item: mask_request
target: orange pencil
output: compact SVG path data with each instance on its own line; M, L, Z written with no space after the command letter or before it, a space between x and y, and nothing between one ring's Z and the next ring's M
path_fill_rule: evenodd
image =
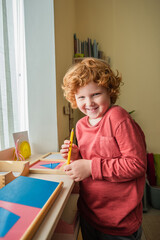
M70 138L70 145L68 155L67 164L70 164L70 160L71 156L72 146L74 134L74 128L72 128Z

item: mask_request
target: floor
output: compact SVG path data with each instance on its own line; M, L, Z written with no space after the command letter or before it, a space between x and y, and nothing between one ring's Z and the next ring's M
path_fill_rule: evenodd
M149 207L147 212L143 214L143 221L142 225L144 225L143 228L143 232L142 239L140 240L160 240L160 208L159 210L154 208ZM147 218L147 222L146 220ZM150 225L149 223L150 221Z

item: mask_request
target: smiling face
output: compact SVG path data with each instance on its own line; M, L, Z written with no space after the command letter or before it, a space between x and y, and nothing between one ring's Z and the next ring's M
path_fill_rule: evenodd
M80 87L75 95L77 105L80 111L82 112L89 117L89 119L90 123L95 120L100 120L111 105L110 97L107 92L106 88L101 86L98 86L98 84L92 81L85 86L84 87Z

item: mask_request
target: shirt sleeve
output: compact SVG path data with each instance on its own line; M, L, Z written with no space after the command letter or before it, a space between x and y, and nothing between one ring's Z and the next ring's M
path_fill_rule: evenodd
M138 125L134 121L130 119L125 119L117 128L115 134L115 140L119 149L120 155L116 157L111 156L104 158L94 158L92 161L92 178L95 180L106 180L112 182L123 182L132 180L139 177L144 176L147 166L146 148L144 135L142 131ZM116 151L116 149L112 150L112 152ZM105 141L104 146L105 148Z

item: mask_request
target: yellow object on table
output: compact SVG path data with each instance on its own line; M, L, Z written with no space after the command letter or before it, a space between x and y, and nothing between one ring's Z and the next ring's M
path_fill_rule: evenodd
M72 146L74 134L74 129L73 127L71 132L70 139L70 145L68 155L67 164L70 164L70 160L71 156Z
M24 141L20 143L19 146L19 151L22 156L26 159L26 158L30 157L31 153L31 151L30 144L26 141Z

